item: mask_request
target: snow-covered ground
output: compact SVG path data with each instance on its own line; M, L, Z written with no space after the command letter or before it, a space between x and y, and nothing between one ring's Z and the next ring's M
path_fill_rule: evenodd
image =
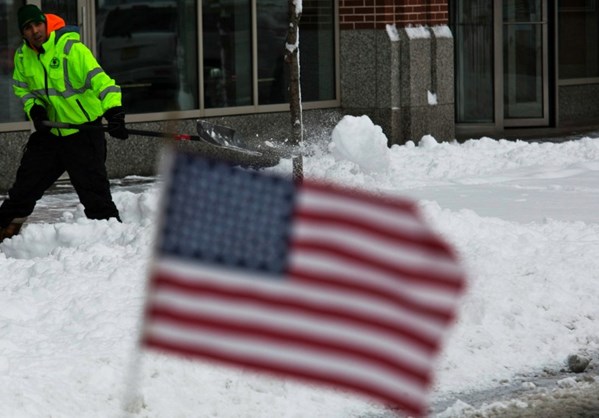
M304 161L305 176L416 198L432 225L454 246L468 272L469 285L460 307L459 318L450 333L436 367L436 382L431 392L431 402L458 400L470 392L490 389L544 369L559 370L573 352L596 356L599 345L599 138L587 138L559 143L536 143L479 138L460 143L439 143L430 136L406 145L387 148L385 135L365 117L345 117L330 135L330 143L320 150L315 147ZM122 417L122 404L131 417L278 417L309 418L390 417L395 415L377 404L348 393L271 378L216 365L188 361L136 349L161 180L132 178L114 184L113 195L124 222L87 220L71 191L45 196L19 236L0 244L0 418L59 417ZM286 159L269 171L290 173L292 163ZM437 415L449 418L455 406Z

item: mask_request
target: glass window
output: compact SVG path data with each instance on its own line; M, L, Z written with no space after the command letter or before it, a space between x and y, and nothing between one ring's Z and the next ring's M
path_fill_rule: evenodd
M18 122L27 120L22 108L22 104L16 97L13 92L12 85L12 77L14 65L14 53L22 41L17 24L17 11L19 7L26 3L24 1L16 1L0 2L0 123L5 122Z
M288 102L287 88L289 81L289 71L284 59L286 41L288 29L288 1L272 0L257 0L257 7L258 64L258 80L259 104L276 104Z
M252 105L252 67L251 4L250 0L204 0L203 5L203 30L202 37L203 49L204 99L206 108Z
M299 42L300 50L300 70L302 101L335 100L334 35L334 3L329 0L315 0L310 2L304 2L299 26L300 30ZM271 104L286 103L290 100L288 96L289 72L288 67L284 60L288 23L288 2L279 0L257 0L258 54L258 76L259 104Z
M456 2L453 15L456 51L455 71L456 87L456 118L458 123L489 123L494 121L493 44L493 2L485 0L465 0Z
M503 43L504 67L503 73L504 81L504 118L543 118L544 103L543 78L543 57L542 28L540 24L520 23L516 24L504 25Z
M314 0L309 2L303 1L303 11L300 22L300 66L302 86L302 100L306 101L335 100L335 69L334 65L335 47L334 36L335 32L334 5L331 0Z
M558 17L559 27L559 79L590 78L599 77L599 12L596 0L570 0L559 2L559 13Z
M95 44L96 57L104 69L122 87L124 104L129 114L158 113L185 110L200 110L200 93L204 108L220 108L288 103L288 67L284 60L288 20L287 12L288 2L283 0L83 0L42 0L34 3L40 4L44 11L60 15L69 24L77 25L79 20L93 22L95 31L86 30L84 35L88 37L95 35L95 39L86 42ZM336 100L335 47L335 0L312 0L304 3L300 26L300 65L303 102ZM13 53L22 41L15 23L17 11L27 0L0 0L0 123L26 121L21 104L12 91ZM201 10L203 34L199 32L199 6ZM87 16L78 16L84 10L91 14ZM204 53L200 62L200 50ZM203 86L198 85L203 78Z
M199 107L197 93L197 47L196 2L191 0L152 1L120 0L96 1L96 23L97 57L104 70L122 87L123 103L129 113L146 113L196 109Z
M541 0L512 0L503 2L503 18L504 22L516 22L520 23L535 22L542 20Z
M503 57L504 97L504 118L543 118L543 37L542 28L543 21L541 0L519 0L512 2L504 2L503 9Z

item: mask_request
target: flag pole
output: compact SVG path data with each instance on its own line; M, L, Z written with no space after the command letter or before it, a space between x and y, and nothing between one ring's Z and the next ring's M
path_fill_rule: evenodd
M143 355L142 350L145 329L148 321L148 316L146 313L147 303L152 290L152 286L150 281L146 280L141 316L141 321L139 325L136 344L133 348L133 352L124 379L125 386L120 408L122 418L130 418L134 413L138 414L143 406L143 400L139 393L139 383L141 375ZM159 172L166 173L170 173L174 163L174 149L172 144L168 144L163 150L159 164ZM156 223L153 242L156 243L160 234L164 221L165 200L161 199L159 206L159 216ZM149 278L154 267L153 261L149 261L145 277ZM170 178L167 174L164 180L164 187L169 186ZM157 255L157 249L154 244L152 260L155 260Z
M134 349L133 354L128 366L124 379L124 392L121 400L120 415L123 418L131 418L134 414L138 415L143 405L143 400L139 393L139 383L142 365L142 354L137 346Z

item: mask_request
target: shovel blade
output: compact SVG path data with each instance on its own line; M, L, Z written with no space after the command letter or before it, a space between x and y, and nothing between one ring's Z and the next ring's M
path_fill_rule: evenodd
M241 148L243 146L242 142L234 129L202 120L197 120L197 129L199 136L208 142L218 145L228 147L232 146Z

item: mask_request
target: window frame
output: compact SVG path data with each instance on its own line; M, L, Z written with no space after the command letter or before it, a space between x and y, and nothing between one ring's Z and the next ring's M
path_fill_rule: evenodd
M599 75L595 77L586 77L564 78L560 78L559 72L559 68L560 64L558 60L556 67L557 75L557 86L574 86L578 85L599 84ZM561 13L576 12L586 12L590 11L597 10L598 5L596 0L594 0L594 5L592 9L587 7L567 6L561 2L564 0L559 0L556 8L557 20L557 25L559 29L559 21ZM556 40L559 42L559 39Z
M126 121L130 123L176 120L194 119L206 117L233 116L290 111L288 103L262 105L258 104L257 33L256 0L251 0L252 54L252 75L253 105L235 107L213 108L206 109L203 94L204 79L202 58L203 54L203 47L202 42L198 42L198 97L199 109L185 110L176 110L160 112L127 114ZM340 93L339 13L339 1L331 0L333 4L333 25L334 37L333 70L335 74L334 87L335 99L329 100L306 102L302 102L302 109L310 110L340 107L341 102ZM93 53L97 55L96 40L96 15L95 0L78 0L79 14L79 23L82 27L84 36L90 37L86 41ZM28 121L8 122L0 123L0 132L22 131L30 129L32 124ZM196 14L198 33L202 34L202 0L197 1ZM41 6L41 0L31 0L27 2ZM301 19L300 21L300 54L301 52Z

